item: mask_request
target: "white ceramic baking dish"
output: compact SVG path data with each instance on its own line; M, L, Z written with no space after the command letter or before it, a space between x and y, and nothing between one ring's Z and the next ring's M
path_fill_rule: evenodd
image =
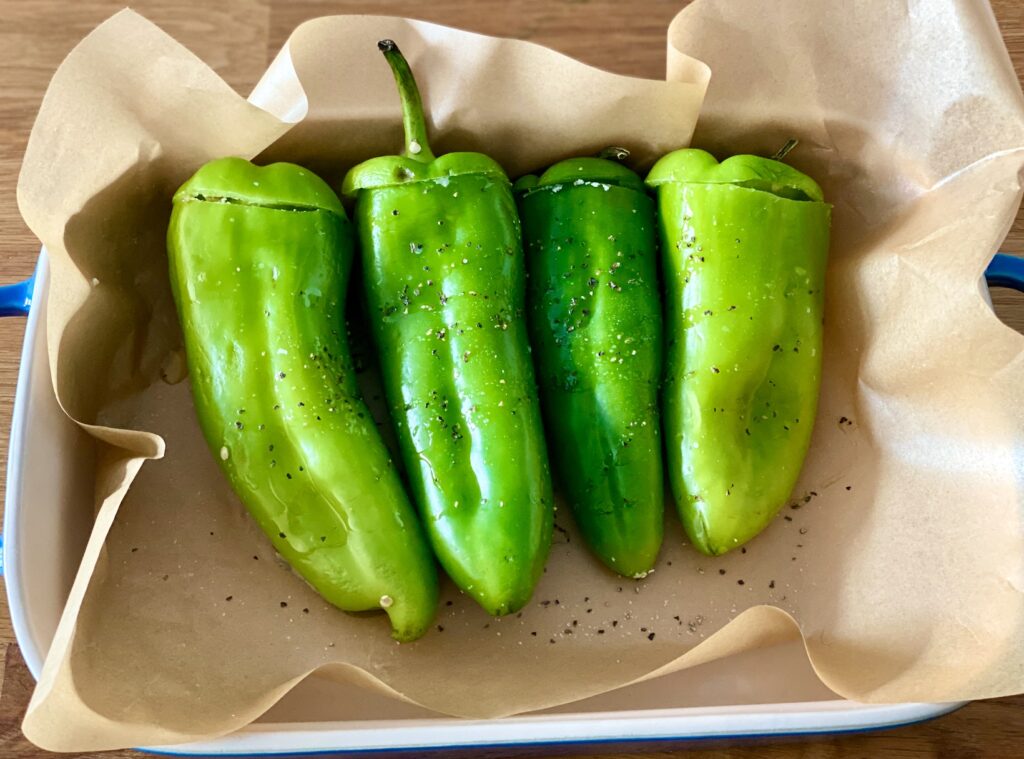
M147 750L180 755L259 755L445 749L580 744L631 744L860 731L907 724L947 713L961 704L860 705L837 697L816 678L799 641L739 655L561 707L499 720L458 720L315 675L300 685L254 724L221 739ZM0 289L0 314L28 313L9 449L3 555L10 612L17 640L33 675L38 677L91 528L91 461L75 452L87 451L82 432L65 417L56 403L46 352L45 308L48 286L47 256L43 251L33 281ZM1024 290L1024 260L998 255L985 275L991 284Z

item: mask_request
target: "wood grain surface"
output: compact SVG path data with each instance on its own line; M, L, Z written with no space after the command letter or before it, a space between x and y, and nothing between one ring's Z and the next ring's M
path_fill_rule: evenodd
M684 0L528 0L522 3L499 0L436 0L428 3L405 0L290 0L233 0L219 4L200 0L137 0L132 6L186 45L242 93L248 93L293 28L307 18L338 13L372 13L415 17L489 34L526 39L549 46L587 62L618 73L658 78L663 76L665 28ZM39 245L18 214L15 198L17 178L28 135L48 81L66 53L95 26L122 7L125 0L0 0L0 284L17 281L31 275ZM689 757L958 757L1024 757L1024 696L974 703L952 714L928 723L875 733L785 742L722 746L702 744L685 752ZM0 759L48 756L21 737L20 720L34 686L14 639L6 604L0 600L0 649L6 648L0 703ZM8 433L23 332L22 319L0 319L0 470L6 471ZM1024 1L992 0L1019 78L1024 72ZM1008 324L1024 332L1024 296L997 290L996 310ZM1024 218L1020 213L1003 249L1024 255ZM655 758L679 755L660 746L641 755ZM101 755L113 759L143 756L126 750ZM602 753L622 759L642 754L634 753Z

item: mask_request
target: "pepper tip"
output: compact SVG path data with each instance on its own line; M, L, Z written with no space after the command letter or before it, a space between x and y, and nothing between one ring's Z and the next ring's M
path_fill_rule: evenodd
M380 52L385 53L398 51L398 46L392 39L384 39L377 42L377 45Z

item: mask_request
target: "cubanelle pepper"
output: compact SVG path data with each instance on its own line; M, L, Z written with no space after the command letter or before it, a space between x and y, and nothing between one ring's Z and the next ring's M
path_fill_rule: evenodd
M572 506L576 522L591 549L604 564L622 575L640 578L653 569L662 542L664 493L658 396L662 367L662 319L656 262L657 229L654 204L639 176L622 164L601 156L562 160L539 176L527 175L516 182L529 275L527 297L530 332L536 360L544 420L551 442L554 471Z
M821 378L825 271L829 241L830 209L819 186L808 176L777 160L748 155L734 156L720 163L706 151L687 149L668 154L655 164L645 182L657 192L666 288L667 357L663 406L669 476L674 497L689 538L702 553L718 555L740 546L759 533L789 499L807 454L816 412Z
M367 301L385 388L413 492L437 558L454 582L493 616L511 613L526 604L543 570L551 540L554 504L524 315L525 275L518 218L509 180L497 162L480 153L451 153L435 158L429 147L421 100L410 68L393 41L378 43L394 74L402 103L405 143L403 155L375 158L353 168L344 179L342 194L355 200L354 218L361 244Z
M281 163L259 168L240 158L225 158L206 164L175 193L167 240L172 288L182 326L196 412L207 442L235 491L283 558L329 602L349 612L383 608L389 616L395 638L408 641L421 635L433 621L438 595L436 568L416 514L403 489L400 477L360 396L346 341L344 306L353 249L353 232L337 196L320 178L299 166Z

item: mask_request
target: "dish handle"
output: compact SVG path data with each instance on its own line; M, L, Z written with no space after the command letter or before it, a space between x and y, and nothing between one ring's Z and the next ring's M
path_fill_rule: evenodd
M0 286L0 316L22 316L28 314L31 306L35 278L34 274L27 279L15 284Z
M997 253L986 269L984 275L989 287L1002 287L1024 292L1024 258L1004 253Z

